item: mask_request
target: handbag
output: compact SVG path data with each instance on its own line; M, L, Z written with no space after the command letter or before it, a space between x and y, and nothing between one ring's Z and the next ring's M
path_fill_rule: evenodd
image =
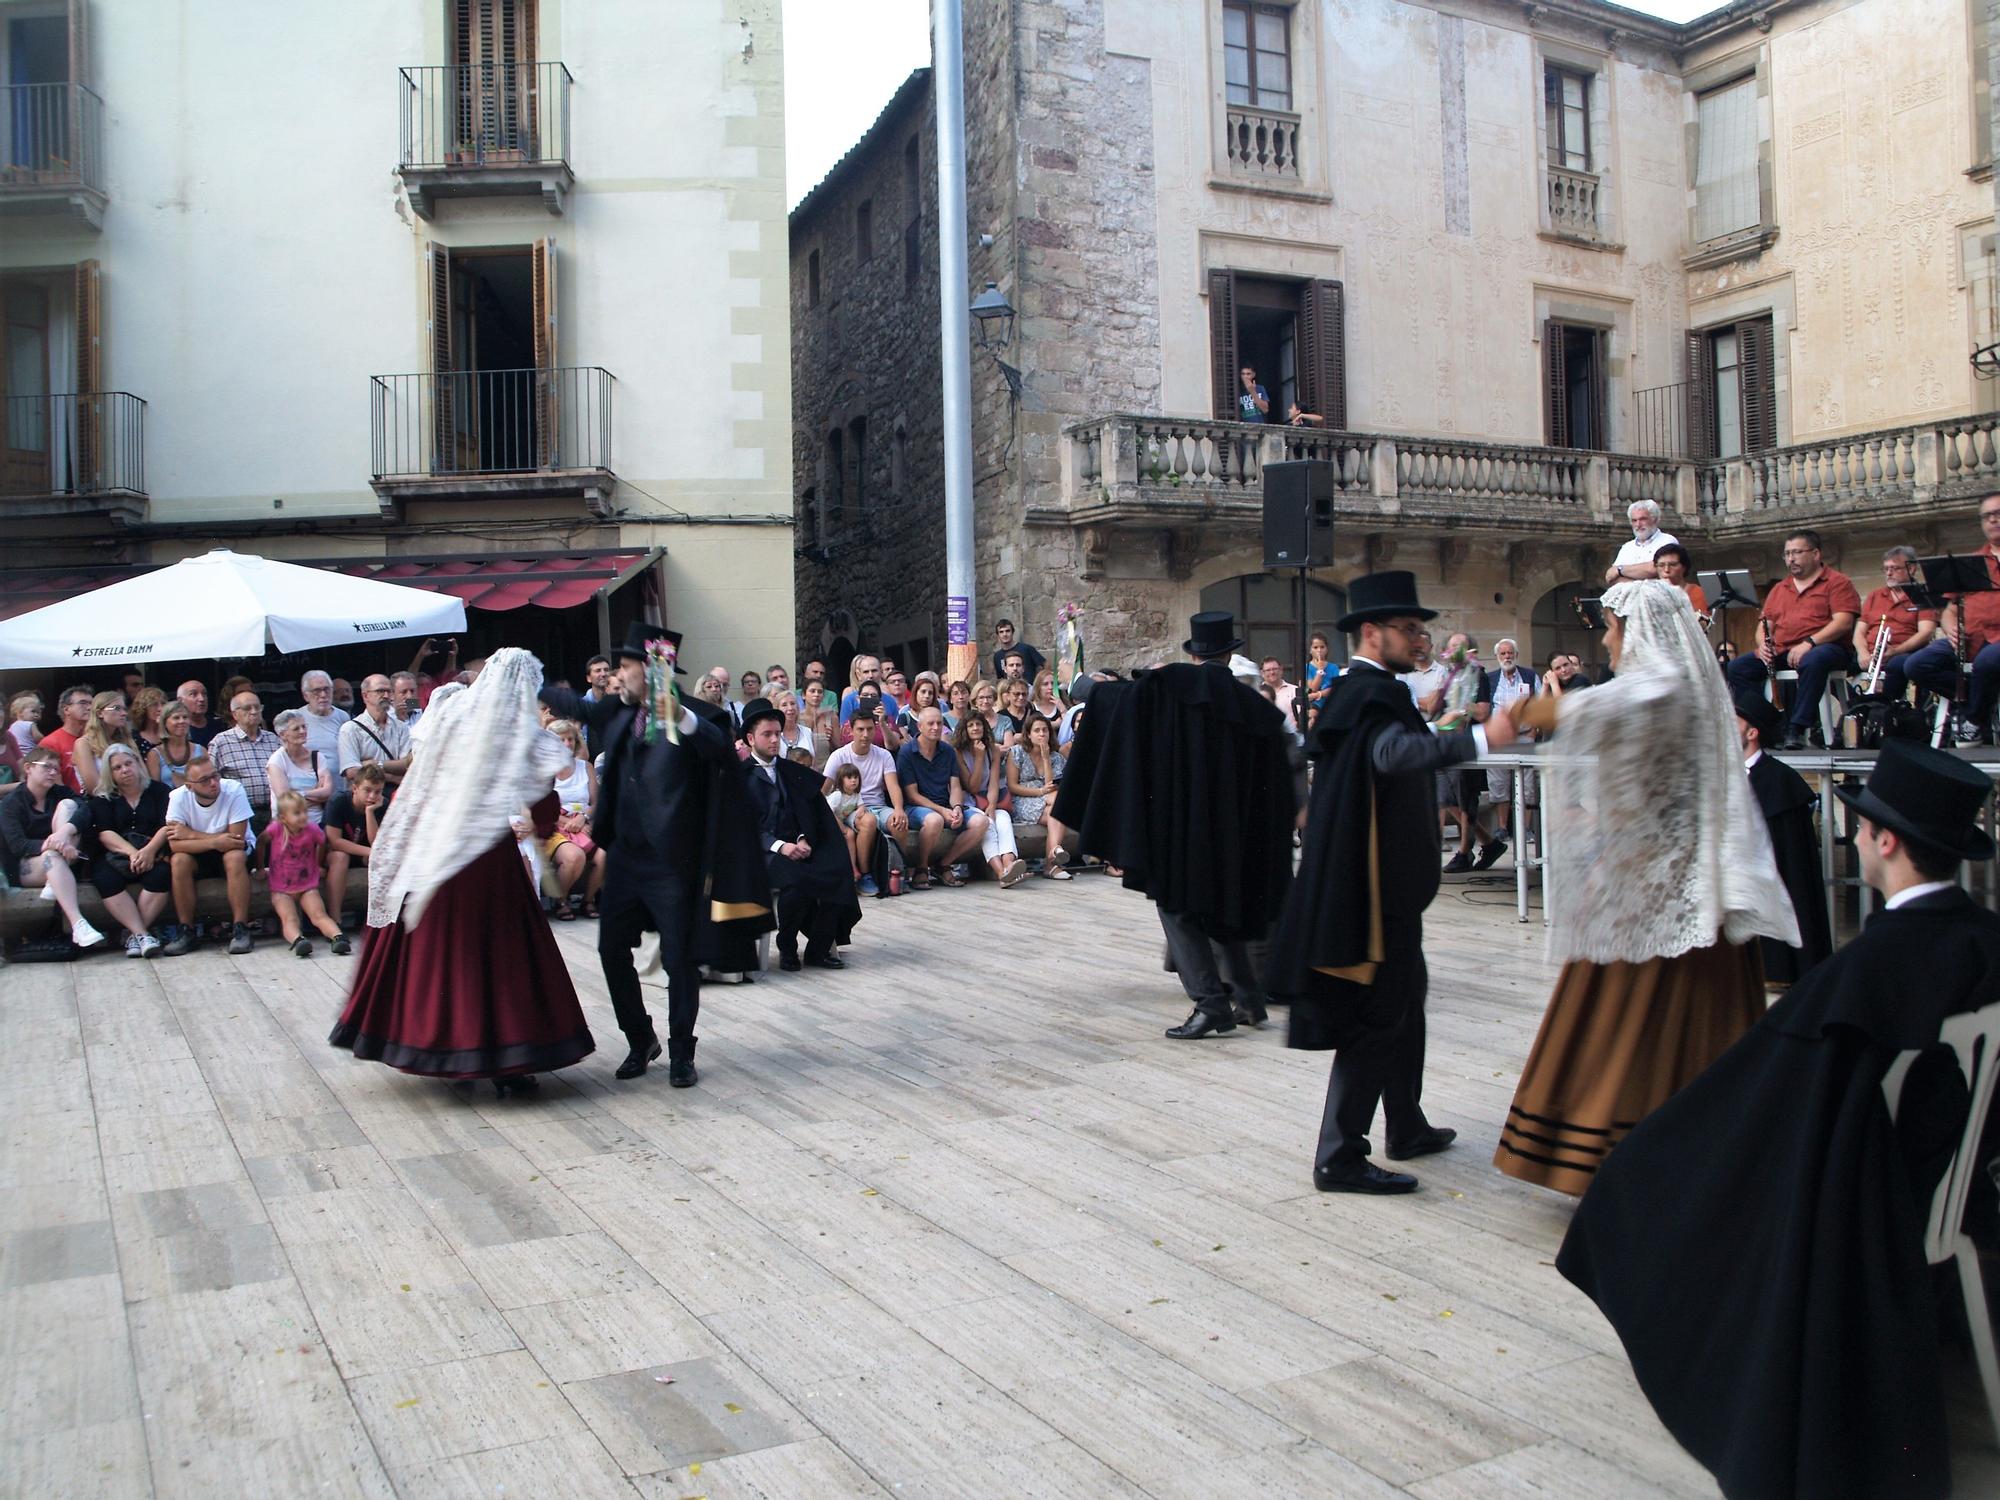
M1921 743L1929 738L1929 729L1925 715L1919 710L1901 699L1881 698L1857 698L1848 709L1845 717L1856 722L1856 744L1861 748L1879 750L1886 740L1895 739Z

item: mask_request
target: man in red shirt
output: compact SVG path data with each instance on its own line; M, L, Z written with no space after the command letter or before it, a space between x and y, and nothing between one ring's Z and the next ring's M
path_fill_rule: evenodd
M87 726L94 693L90 685L78 685L67 688L61 693L58 704L60 727L42 738L40 745L56 752L60 758L61 781L72 791L80 794L82 790L74 762L76 747Z
M1796 749L1824 741L1817 721L1829 674L1840 669L1852 674L1859 670L1851 636L1862 606L1858 593L1849 578L1822 564L1820 536L1812 530L1799 530L1785 537L1783 554L1787 575L1770 589L1762 609L1759 650L1732 658L1726 671L1733 689L1760 690L1771 672L1790 669L1799 674L1787 736L1774 749Z
M1976 555L1984 558L1994 590L1962 596L1944 611L1941 638L1914 655L1907 665L1909 679L1948 698L1956 695L1957 669L1953 640L1963 620L1963 655L1972 667L1965 716L1958 733L1960 743L1993 745L1994 741L1993 710L2000 693L2000 491L1981 499L1978 512L1985 543Z
M1912 547L1896 545L1882 555L1884 586L1873 590L1864 600L1854 639L1855 651L1865 677L1874 663L1878 639L1881 643L1881 690L1891 701L1904 699L1908 683L1907 670L1913 655L1931 643L1939 628L1936 610L1922 609L1911 603L1903 591L1913 580L1913 567L1918 555ZM1888 628L1886 638L1881 633L1885 620Z

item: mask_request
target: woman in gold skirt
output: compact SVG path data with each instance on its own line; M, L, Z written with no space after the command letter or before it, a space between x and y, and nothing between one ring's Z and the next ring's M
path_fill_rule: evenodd
M1745 1035L1765 1010L1758 936L1796 942L1797 924L1741 762L1732 704L1684 591L1651 580L1618 585L1604 594L1605 639L1616 678L1590 693L1524 701L1520 713L1526 727L1559 728L1545 783L1551 954L1565 962L1502 1130L1495 1164L1506 1174L1578 1196L1624 1134Z

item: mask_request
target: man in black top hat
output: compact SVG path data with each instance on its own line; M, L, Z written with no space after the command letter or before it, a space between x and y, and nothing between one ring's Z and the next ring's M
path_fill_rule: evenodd
M1634 1129L1606 1158L1581 1202L1556 1263L1562 1274L1595 1300L1621 1337L1637 1378L1666 1426L1733 1496L1937 1496L1951 1487L1933 1297L1923 1238L1936 1186L1967 1136L1967 1081L1939 1034L1947 1019L2000 1000L2000 916L1977 905L1955 881L1963 860L1991 861L1995 844L1978 824L1993 785L1980 770L1948 753L1894 739L1885 743L1864 789L1837 791L1856 815L1861 875L1886 901L1848 945L1804 975L1743 1040ZM1892 1120L1881 1085L1899 1054L1913 1052Z
M1784 989L1833 951L1819 838L1815 818L1820 799L1798 772L1768 753L1766 748L1781 742L1789 730L1784 713L1756 688L1736 687L1732 693L1748 777L1767 824L1778 869L1797 916L1802 943L1796 949L1768 936L1759 939L1766 982L1775 988Z
M838 970L846 966L836 950L860 916L855 881L841 829L821 791L820 774L785 757L779 740L785 714L762 696L744 703L742 729L752 757L742 765L753 803L759 808L769 878L776 902L777 938L781 970L795 973L805 965ZM797 945L801 930L807 935L803 966Z
M648 927L658 930L669 999L669 1082L676 1087L693 1086L701 962L746 930L769 930L771 898L757 827L729 731L683 704L675 690L653 693L646 682L649 650L672 659L674 676L686 675L676 662L681 636L656 626L636 622L615 654L620 705L604 725L606 749L593 834L608 856L600 902L599 956L615 1013L632 1049L615 1074L623 1080L643 1074L662 1049L642 1000L632 950Z
M1295 809L1287 751L1291 741L1283 717L1270 703L1231 676L1226 661L1242 644L1226 611L1195 614L1185 649L1193 661L1159 667L1135 682L1098 682L1076 736L1052 815L1077 833L1078 847L1120 869L1125 887L1142 891L1156 904L1176 970L1194 1010L1185 1022L1166 1031L1173 1040L1194 1040L1233 1031L1239 1021L1259 1026L1266 1017L1265 993L1245 945L1263 936L1289 882Z
M1314 1183L1325 1191L1393 1193L1415 1190L1417 1179L1370 1164L1368 1138L1379 1101L1383 1108L1389 1158L1403 1160L1445 1149L1456 1131L1431 1126L1421 1108L1427 971L1422 951L1422 914L1440 887L1440 851L1433 773L1511 744L1516 735L1513 719L1501 713L1468 728L1433 734L1395 674L1414 670L1418 627L1436 615L1419 603L1412 573L1392 571L1360 576L1349 585L1349 612L1337 624L1354 639L1349 668L1333 684L1308 749L1317 763L1300 867L1273 941L1268 979L1274 994L1293 997L1289 1045L1309 1049L1337 1048L1315 1160Z

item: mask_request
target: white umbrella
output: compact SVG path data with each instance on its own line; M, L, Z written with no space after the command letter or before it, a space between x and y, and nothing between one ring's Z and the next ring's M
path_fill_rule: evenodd
M116 662L261 656L267 640L282 652L295 652L385 637L445 635L466 630L465 604L455 596L219 549L74 597L0 623L0 669L55 667L94 661Z

